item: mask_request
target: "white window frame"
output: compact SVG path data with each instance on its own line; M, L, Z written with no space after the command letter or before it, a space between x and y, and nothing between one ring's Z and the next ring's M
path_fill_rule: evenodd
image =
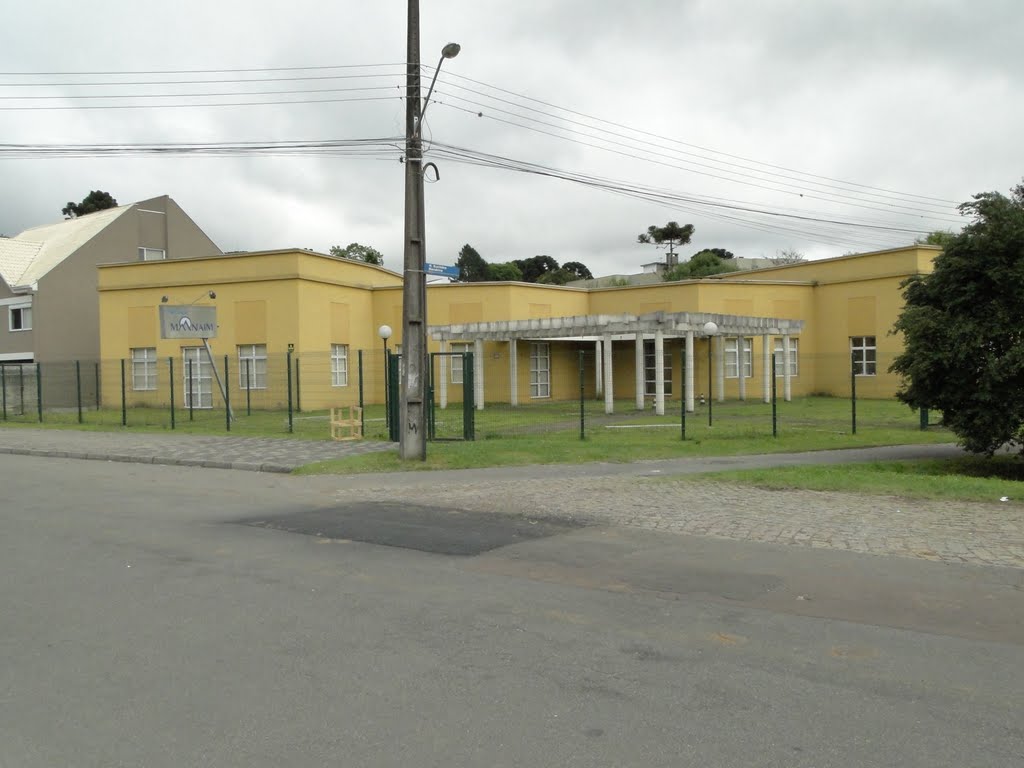
M531 342L530 349L530 399L551 398L551 358L549 342Z
M743 378L753 378L753 339L750 337L725 337L724 355L725 379L739 379L739 356L738 351L740 347L738 341L742 338L743 359Z
M799 339L790 337L789 341L790 351L790 376L795 377L799 375ZM780 378L784 376L783 356L784 352L783 339L776 337L774 343L774 355L776 362L776 377Z
M656 396L656 353L654 340L644 340L644 390L646 396ZM672 356L669 349L663 347L664 359L664 394L670 396L672 392Z
M152 347L130 348L132 381L132 391L154 391L158 389L157 378L157 365L156 348Z
M149 261L166 260L166 249L143 247L138 247L139 261Z
M331 383L332 387L347 387L349 383L349 345L332 343L331 346Z
M185 408L193 408L197 410L207 410L213 408L213 393L214 375L213 364L205 346L181 347L182 357L182 401ZM192 365L192 381L190 386L189 375L189 363L191 359ZM195 399L195 403L190 403L190 392Z
M9 327L9 332L15 332L30 331L33 327L32 303L10 305L8 309ZM15 313L18 313L20 327L15 327Z
M243 344L237 345L239 372L239 389L243 391L247 390L265 390L267 386L267 344ZM250 360L252 364L252 384L248 387L248 369L247 364Z
M854 375L872 377L877 375L877 336L852 336L850 340L851 362L860 369Z
M450 352L454 354L449 358L450 364L450 384L463 385L463 354L473 352L474 345L470 343L453 342L450 346Z

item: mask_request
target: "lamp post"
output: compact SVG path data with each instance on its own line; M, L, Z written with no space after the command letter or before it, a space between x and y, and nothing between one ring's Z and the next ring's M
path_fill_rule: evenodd
M385 324L379 327L378 332L378 336L383 340L384 352L384 383L385 405L385 416L386 426L390 427L389 388L388 342L388 340L392 335L392 328Z
M426 412L427 324L422 146L421 139L422 119L427 107L420 102L419 0L408 0L405 189L405 224L403 290L403 346L404 370L402 394L400 400L399 454L402 459L426 459ZM457 56L461 47L453 42L442 48L441 57L428 90L428 101L443 60Z
M712 354L713 338L718 331L718 327L716 323L712 321L707 321L702 328L707 337L708 349L708 426L712 427L713 401L713 390L712 386L713 374L713 363Z

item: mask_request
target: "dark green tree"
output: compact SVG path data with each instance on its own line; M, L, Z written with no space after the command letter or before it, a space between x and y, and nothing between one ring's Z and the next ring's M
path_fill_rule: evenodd
M330 247L329 252L332 256L360 261L370 264L382 266L384 262L384 257L379 251L372 247L353 242L344 248L336 245Z
M465 244L460 250L456 264L460 269L459 282L482 282L490 280L489 265L471 245Z
M510 261L505 263L496 263L488 265L488 280L493 281L522 281L522 273L518 266Z
M538 284L557 285L564 285L573 280L579 279L575 274L567 270L563 267L545 273L536 281Z
M934 245L944 247L948 245L955 237L955 233L949 230L936 230L929 233L924 237L920 237L915 240L915 244L921 244Z
M538 255L528 259L516 260L513 262L520 270L522 274L522 280L526 282L535 283L546 273L559 269L559 264L555 259L547 255Z
M724 260L733 259L734 257L734 253L723 248L709 248L699 252L700 253L705 253L703 252L711 253Z
M689 279L696 279L722 273L738 271L738 267L731 261L720 258L710 251L706 250L694 254L689 260L666 271L663 277L664 281L675 281Z
M675 249L680 246L690 242L694 231L694 226L690 224L680 226L676 221L670 221L664 227L649 226L647 232L638 235L637 242L643 244L653 244L660 247L668 247L669 253L666 261L671 267L677 265L678 259Z
M1017 185L1009 198L997 192L981 193L959 207L962 214L972 216L974 221L948 241L943 252L935 258L932 273L909 278L903 285L906 302L893 330L903 335L904 350L888 369L904 377L897 396L911 407L939 409L946 424L969 452L991 455L1005 445L1024 452L1024 290L1024 185Z
M65 218L72 219L102 210L117 207L118 203L108 192L97 190L93 190L83 199L81 203L76 203L69 201L65 207L61 211Z
M590 269L580 262L575 261L571 261L563 264L561 268L572 275L572 280L583 279L594 279Z

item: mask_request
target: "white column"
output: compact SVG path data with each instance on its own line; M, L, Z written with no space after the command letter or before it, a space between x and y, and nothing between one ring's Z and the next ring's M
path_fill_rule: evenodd
M763 373L762 371L763 387L763 399L765 403L771 403L771 391L772 359L773 351L771 348L771 337L766 334L762 336L762 347L763 345L762 357Z
M717 399L721 402L725 402L725 378L724 355L724 337L717 336L713 338L714 343L714 356L716 368L716 381Z
M448 362L448 358L444 353L448 353L448 344L447 340L441 339L438 350L442 353L439 357L439 407L446 410L448 403L448 378L447 374Z
M517 339L509 339L509 365L510 387L510 406L518 406L518 352Z
M474 342L474 397L477 410L484 410L484 366L483 343L483 339L476 339Z
M611 337L605 336L602 342L603 356L605 413L610 414L614 413L613 367L612 360L612 342Z
M664 415L665 411L665 397L664 392L665 388L664 371L664 339L662 330L658 329L655 333L654 345L655 347L655 383L656 387L655 402L655 411L658 416Z
M635 336L635 404L637 410L644 410L644 364L643 333L638 331Z
M685 371L684 376L685 382L686 398L685 407L688 412L693 412L695 400L694 395L694 335L693 331L687 331L685 342Z
M599 396L603 394L603 367L602 344L601 340L595 341L595 373L596 395Z
M783 364L784 400L787 402L791 401L791 390L790 339L789 334L783 334Z
M745 337L741 336L737 338L738 384L739 401L746 401L745 364Z

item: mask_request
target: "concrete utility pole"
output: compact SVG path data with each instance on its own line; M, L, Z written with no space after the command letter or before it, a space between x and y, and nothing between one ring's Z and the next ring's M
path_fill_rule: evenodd
M420 81L419 0L408 0L407 49L407 87L405 185L405 230L403 289L403 346L401 358L404 370L400 400L399 451L401 459L426 460L426 437L427 379L429 374L425 262L425 225L421 127L425 106L421 108ZM430 87L431 92L443 59L456 57L460 49L457 44L450 43L444 47Z

